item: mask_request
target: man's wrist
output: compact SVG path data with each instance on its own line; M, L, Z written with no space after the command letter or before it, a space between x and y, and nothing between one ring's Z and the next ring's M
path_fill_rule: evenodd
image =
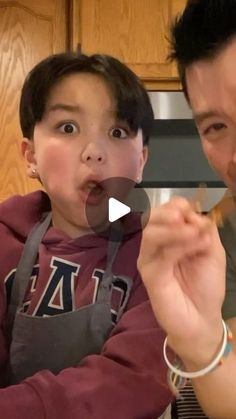
M193 338L192 340L188 339L188 341L184 342L175 341L172 337L168 337L168 344L172 349L181 359L187 371L192 371L204 368L211 363L219 351L222 344L223 336L222 320L213 328L212 326L208 332L203 330L201 336Z

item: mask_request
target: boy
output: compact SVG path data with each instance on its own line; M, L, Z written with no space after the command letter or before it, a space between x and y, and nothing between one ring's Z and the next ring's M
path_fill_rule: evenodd
M162 356L163 333L153 317L144 289L137 271L136 262L139 251L140 233L124 235L118 243L92 233L85 213L86 205L93 208L103 195L103 181L109 178L124 177L139 183L147 156L147 145L153 114L147 94L137 77L125 66L111 56L60 54L48 58L37 65L28 76L23 87L20 106L20 118L23 135L22 151L26 161L29 176L39 179L47 193L39 191L24 197L13 197L0 206L0 235L4 245L1 250L0 319L1 328L0 343L1 374L5 388L0 391L1 416L15 418L79 418L116 419L155 418L163 412L171 397L165 384L166 372Z

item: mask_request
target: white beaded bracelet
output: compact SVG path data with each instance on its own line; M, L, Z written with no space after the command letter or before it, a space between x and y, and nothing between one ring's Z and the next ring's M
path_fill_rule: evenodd
M232 335L230 330L223 320L222 321L224 334L223 335L223 340L222 345L219 352L211 363L206 367L198 371L192 372L183 371L177 368L173 365L171 363L167 357L166 351L167 343L167 336L165 339L163 347L163 353L165 361L171 371L178 376L189 379L196 378L203 376L215 369L218 365L224 356L227 356L232 349Z

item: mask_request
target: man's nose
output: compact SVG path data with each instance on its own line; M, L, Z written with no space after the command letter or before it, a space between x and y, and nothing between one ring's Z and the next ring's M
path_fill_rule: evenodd
M96 142L90 142L85 148L82 153L82 156L81 156L83 163L99 163L101 164L105 162L106 158L106 152L104 148L99 144L94 143Z

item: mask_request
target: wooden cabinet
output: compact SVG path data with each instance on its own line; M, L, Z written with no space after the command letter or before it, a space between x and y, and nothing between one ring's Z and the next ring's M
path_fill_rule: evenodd
M89 54L96 52L110 54L115 56L123 61L145 81L146 87L150 90L180 90L180 85L175 64L168 62L167 58L169 46L167 40L170 24L174 16L184 8L187 0L77 0L73 0L73 13L74 19L72 44L75 50L80 45L82 52Z
M69 39L67 30L69 9L67 0L34 0L4 1L0 0L0 92L0 199L1 201L10 196L17 193L23 194L40 187L37 181L29 180L26 176L24 162L20 150L21 139L22 135L19 126L18 113L20 92L24 80L27 73L35 64L48 55L56 52L63 51L68 47Z

